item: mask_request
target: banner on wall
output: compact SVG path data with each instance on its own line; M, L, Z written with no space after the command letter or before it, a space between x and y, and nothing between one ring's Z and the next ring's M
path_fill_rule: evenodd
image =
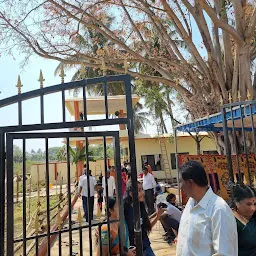
M179 166L183 165L185 163L190 160L193 160L201 163L205 170L207 175L208 181L212 188L214 192L220 196L225 200L227 200L230 198L231 192L228 186L229 175L226 156L222 155L192 155L178 154L178 158ZM243 183L249 185L250 183L249 175L253 184L256 184L255 179L256 181L256 155L248 155L249 171L250 169L251 177L249 174L246 161L246 156L242 154L238 156L238 162L236 156L232 156L232 163L235 183L238 179L238 171L240 167L241 174L243 181ZM182 203L186 204L187 199L182 190Z

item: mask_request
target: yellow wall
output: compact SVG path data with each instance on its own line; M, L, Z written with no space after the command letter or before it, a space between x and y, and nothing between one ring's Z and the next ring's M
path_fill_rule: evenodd
M135 142L136 153L137 171L140 175L142 169L141 155L150 155L161 154L160 144L158 139L136 139ZM197 150L195 141L190 137L178 137L178 152L188 152L193 155L197 154ZM104 176L104 160L98 160L95 162L90 162L90 168L92 171L92 175L98 177L101 171ZM203 151L216 150L215 142L207 137L205 137L201 142L201 154ZM61 175L65 184L67 180L67 163L57 163L57 169L59 173L61 170ZM169 164L170 162L170 169L171 167L170 153L175 153L175 144L167 138L166 142ZM54 164L50 162L49 167L49 177L50 183L55 183L54 168ZM33 165L31 168L32 182L37 182L37 165ZM45 165L39 165L39 172L40 180L45 180ZM154 176L160 179L165 179L165 175L164 171L155 171ZM75 180L75 165L71 165L71 175L72 181ZM128 147L128 143L126 140L121 142L122 147ZM177 178L177 170L172 170L172 176ZM114 161L115 160L111 159L109 164L114 166ZM122 163L124 159L121 159L121 163Z
M42 164L38 165L32 165L31 168L31 173L32 181L33 183L37 182L37 168L39 168L39 180L45 182L46 180L45 181L46 166ZM97 177L102 173L104 176L104 160L98 160L95 162L90 162L89 165L90 170L92 170L92 175ZM57 170L63 178L64 185L67 181L67 163L57 163ZM49 163L49 182L54 184L56 183L55 178L55 164L53 163ZM70 173L71 177L71 181L75 181L76 175L75 176L76 170L75 164L71 164ZM114 165L114 161L110 159L110 165ZM60 178L59 180L58 184L60 182Z
M144 155L150 155L161 154L161 150L160 146L159 141L158 139L137 139L135 142L136 153L137 171L139 175L142 171L142 167L141 156ZM197 150L195 141L190 136L188 137L178 137L178 152L189 152L189 154L197 154ZM215 144L213 140L207 137L206 137L200 142L201 148L201 154L204 151L216 150L216 148ZM175 153L175 146L174 142L170 142L170 141L167 137L166 142L167 149L169 164L170 162L170 169L171 167L170 153ZM165 175L164 171L155 171L154 173L155 177L159 178L160 179L165 179ZM172 175L173 177L177 177L177 170L175 169L176 170L172 170ZM122 146L127 146L127 142L122 142Z

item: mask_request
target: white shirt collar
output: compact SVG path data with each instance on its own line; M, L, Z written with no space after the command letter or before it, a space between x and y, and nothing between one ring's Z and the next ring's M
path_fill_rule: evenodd
M213 195L215 195L211 187L209 187L207 191L203 197L197 204L198 205L194 205L196 204L196 202L193 198L192 201L193 206L196 206L194 207L199 206L204 209L207 209L208 204Z

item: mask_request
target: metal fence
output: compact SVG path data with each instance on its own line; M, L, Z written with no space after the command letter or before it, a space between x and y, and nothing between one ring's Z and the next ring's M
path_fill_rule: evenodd
M228 168L229 172L229 177L230 187L232 187L232 184L239 183L244 183L253 186L255 185L256 157L255 159L256 149L256 139L255 135L256 117L256 101L247 101L243 102L237 102L224 105L221 108L224 138Z
M92 222L90 214L88 224L82 224L80 209L78 213L78 220L74 222L72 218L72 212L78 197L72 189L70 170L71 163L69 146L73 138L79 138L84 141L87 169L89 170L90 163L88 155L89 139L97 137L102 139L104 148L105 178L107 169L107 139L112 139L115 155L115 160L117 192L117 199L119 206L119 217L118 221L120 225L120 248L124 249L124 217L122 197L121 179L120 146L119 131L109 132L49 132L53 129L95 127L114 125L126 125L128 132L130 161L132 172L133 194L134 219L137 255L142 255L141 233L140 226L140 211L137 190L137 176L135 152L133 116L131 84L129 75L107 76L90 79L84 79L79 81L64 83L64 72L62 72L62 83L54 86L43 88L43 79L41 75L40 85L40 89L31 92L21 93L21 82L19 77L18 82L18 95L6 99L0 100L0 108L17 104L18 106L18 121L17 125L7 126L0 126L0 242L0 255L4 255L11 256L15 255L15 248L20 245L19 255L29 255L28 251L33 247L34 255L52 255L52 244L57 240L58 246L57 255L63 255L62 243L68 244L69 255L73 255L74 233L77 232L79 248L79 255L93 255L94 250L93 243L93 229L97 228L100 237L102 225L106 224L109 230L110 220L107 209L106 221L102 221ZM27 196L27 183L25 178L23 178L22 185L22 201L20 202L22 209L22 215L20 219L22 228L22 235L17 237L15 231L15 224L14 215L17 202L14 201L14 164L13 159L14 141L18 140L22 141L22 177L26 177L27 173L26 168L26 154L27 142L32 139L40 139L44 141L45 149L45 190L46 204L44 213L46 217L42 220L40 216L40 208L42 208L40 200L40 192L38 191L37 211L33 221L34 232L27 232L27 224L33 220L28 220L27 215L27 201L30 200ZM67 171L66 200L64 200L62 195L57 207L59 210L53 217L51 211L52 207L51 202L51 197L49 189L49 140L54 138L61 138L66 141ZM125 85L127 115L121 119L121 117L110 119L108 108L108 83L114 83L121 82ZM104 97L105 119L88 120L87 116L87 97L86 90L87 86L93 86L99 84L103 84ZM73 121L67 121L66 115L65 104L66 96L65 91L81 87L83 98L83 110L80 118ZM61 93L61 103L62 113L60 113L62 121L46 123L46 116L44 109L44 99L46 95L53 94L57 92ZM39 98L40 104L40 123L34 123L24 124L22 114L23 104L25 100ZM89 251L84 252L84 243L89 241ZM88 190L90 190L89 181L89 172L87 172ZM63 241L65 234L68 234L68 242ZM84 232L89 229L89 238ZM105 179L106 191L108 182ZM102 250L101 239L100 240L100 250ZM59 211L62 204L63 212ZM7 192L7 202L6 199L6 190ZM91 205L88 203L89 210Z

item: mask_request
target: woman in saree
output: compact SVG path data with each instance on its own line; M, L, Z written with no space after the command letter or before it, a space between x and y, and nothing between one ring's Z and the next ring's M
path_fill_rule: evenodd
M120 245L119 240L119 230L120 226L119 222L114 222L110 223L109 232L108 231L108 227L107 225L103 225L101 229L101 235L100 239L101 239L102 252L100 254L100 247L99 234L97 231L96 236L97 252L97 256L109 256L109 234L110 232L111 255L115 256L119 255L123 256L134 256L135 254L136 248L129 249L129 237L127 225L125 223L125 242L124 249L125 253L121 255ZM108 200L109 214L109 218L110 222L112 221L118 220L119 219L119 215L118 204L115 198L109 198Z
M236 185L234 192L234 215L236 219L237 224L238 240L238 256L256 256L256 218L255 214L256 210L256 194L254 189L246 185L242 184L243 185Z

